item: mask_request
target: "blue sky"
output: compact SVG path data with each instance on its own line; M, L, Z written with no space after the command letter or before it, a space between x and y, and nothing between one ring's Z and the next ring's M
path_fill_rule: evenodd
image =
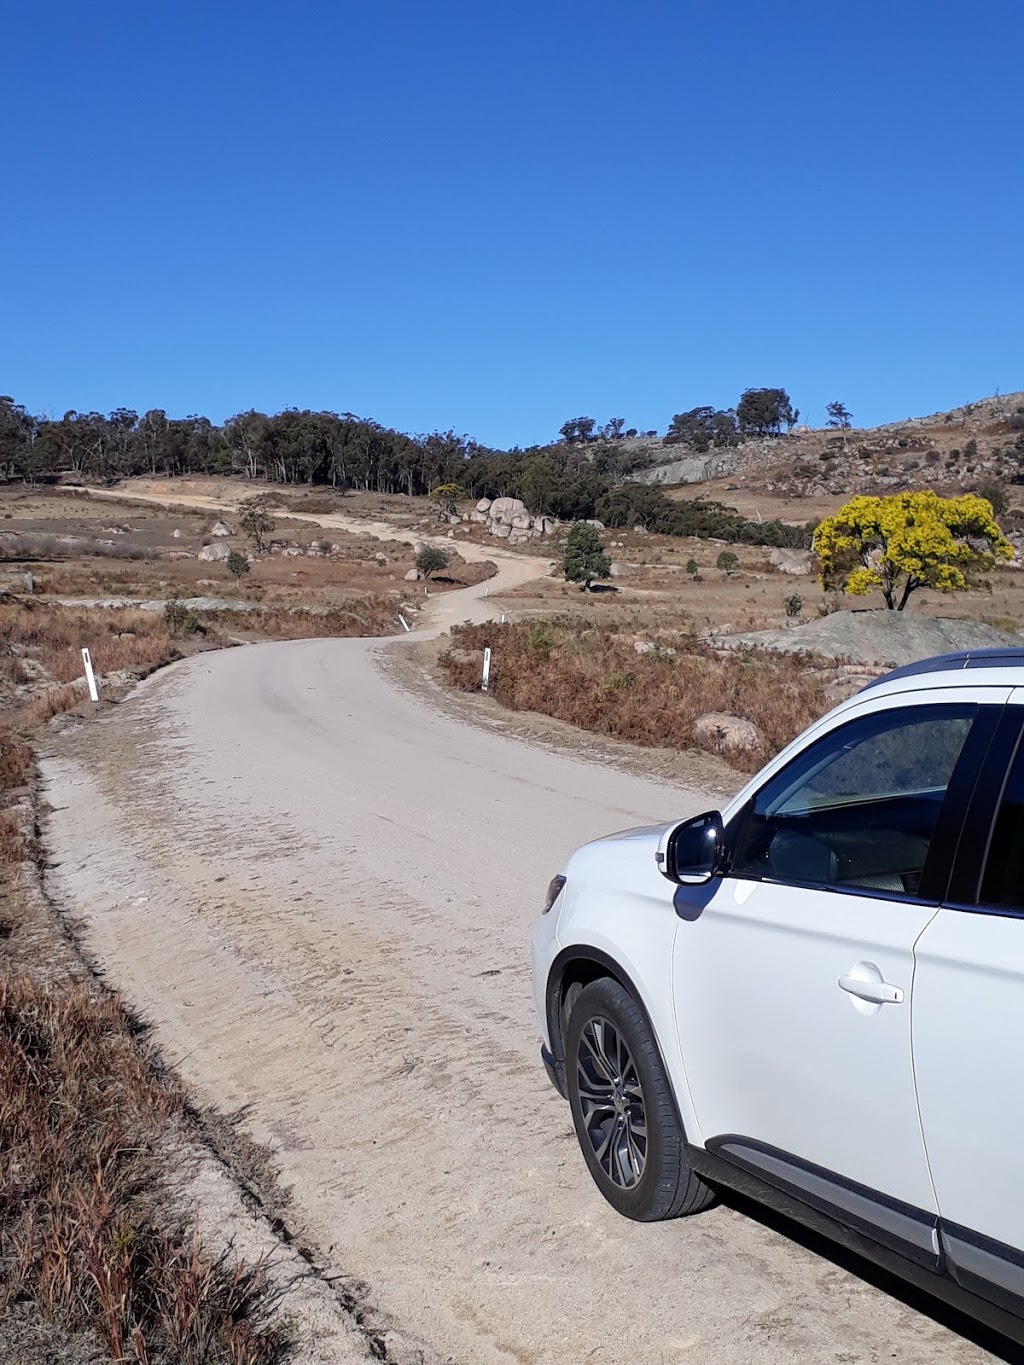
M5 134L0 229L4 273L0 387L36 411L163 407L173 415L301 406L353 411L411 431L453 427L497 446L548 440L565 418L585 414L663 430L673 413L702 403L729 406L746 386L783 384L807 417L821 423L828 399L842 399L864 424L927 412L1024 384L1024 7L1016 0L825 3L820 0L719 0L716 4L542 0L182 1L36 0L6 7L0 117Z

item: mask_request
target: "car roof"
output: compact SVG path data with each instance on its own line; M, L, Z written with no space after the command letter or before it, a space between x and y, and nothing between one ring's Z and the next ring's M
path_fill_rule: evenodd
M1005 678L985 678L986 682L1014 685L1024 684L1024 647L999 646L991 648L954 652L917 661L892 670L869 682L862 691L910 678L922 680L930 675L939 675L930 680L937 686L952 685L959 681L954 675L966 671L999 669L1008 671L1009 676Z

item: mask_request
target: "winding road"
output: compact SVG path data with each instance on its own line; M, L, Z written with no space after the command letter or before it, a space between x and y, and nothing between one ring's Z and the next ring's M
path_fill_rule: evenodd
M610 831L698 810L703 797L463 723L398 689L379 668L382 642L316 640L255 646L199 655L149 678L125 703L54 739L44 760L50 891L85 923L85 941L110 978L155 1024L158 1041L202 1102L247 1110L251 1132L274 1147L300 1223L333 1266L368 1283L373 1300L431 1360L500 1365L510 1362L718 1362L751 1365L899 1360L904 1365L975 1365L992 1355L812 1243L732 1205L674 1224L640 1226L618 1218L591 1187L564 1106L540 1067L529 989L528 938L546 883L575 844ZM432 603L433 627L492 610L479 588Z

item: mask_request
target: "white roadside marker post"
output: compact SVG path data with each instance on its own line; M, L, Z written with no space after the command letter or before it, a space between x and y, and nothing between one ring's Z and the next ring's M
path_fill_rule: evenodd
M483 660L483 667L481 689L483 692L487 692L489 687L489 679L491 660L491 651L490 647L486 647L484 651Z
M82 655L85 674L89 692L90 698L93 703L98 703L99 697L97 685L92 664L90 652L87 648L82 648Z
M398 618L401 624L404 628L406 632L409 632L411 628L401 613L399 613Z

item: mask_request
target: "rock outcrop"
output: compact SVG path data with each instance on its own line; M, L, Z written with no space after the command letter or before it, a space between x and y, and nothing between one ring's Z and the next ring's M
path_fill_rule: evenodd
M493 500L484 498L479 501L470 516L470 520L485 526L490 534L501 539L508 539L510 544L521 544L532 539L553 534L560 525L555 519L542 515L532 516L521 499L509 497L502 497Z

